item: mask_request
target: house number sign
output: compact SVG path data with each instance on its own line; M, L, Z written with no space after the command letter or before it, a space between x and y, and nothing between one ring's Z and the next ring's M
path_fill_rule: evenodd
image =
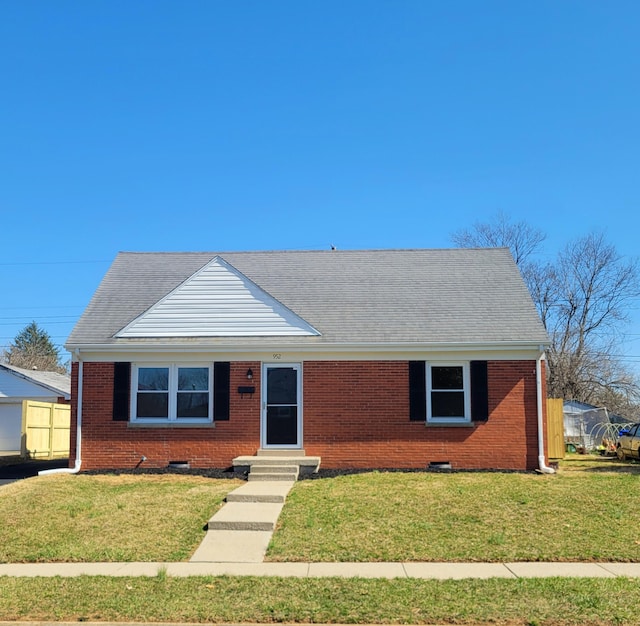
M276 360L281 360L281 353L273 353L273 359Z

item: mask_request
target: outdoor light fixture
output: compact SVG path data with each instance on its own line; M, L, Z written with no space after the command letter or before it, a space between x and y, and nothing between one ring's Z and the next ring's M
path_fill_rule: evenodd
M253 376L253 373L251 368L250 367L247 371L246 375L248 380L252 380Z

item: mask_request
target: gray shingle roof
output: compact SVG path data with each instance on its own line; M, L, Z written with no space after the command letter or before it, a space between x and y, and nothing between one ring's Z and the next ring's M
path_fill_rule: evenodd
M322 336L286 338L286 343L302 344L401 343L482 343L522 342L547 344L548 338L515 263L507 249L412 250L155 253L119 253L68 339L67 347L103 344L126 344L142 340L114 339L115 334L218 255L319 331ZM263 338L236 338L234 343L259 346ZM201 342L215 344L217 338L209 338ZM153 342L171 343L171 338Z
M37 370L31 370L14 366L7 364L0 364L0 368L13 373L21 378L32 382L48 389L58 395L70 398L71 386L71 379L69 375L56 372Z

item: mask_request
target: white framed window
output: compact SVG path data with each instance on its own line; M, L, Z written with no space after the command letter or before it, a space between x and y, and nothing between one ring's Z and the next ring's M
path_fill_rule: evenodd
M163 363L159 364L134 364L132 370L131 421L144 422L171 422L190 423L211 422L213 413L212 400L212 364L203 364Z
M469 362L457 362L437 363L427 363L426 373L427 381L427 421L433 423L466 423L471 421L470 382Z

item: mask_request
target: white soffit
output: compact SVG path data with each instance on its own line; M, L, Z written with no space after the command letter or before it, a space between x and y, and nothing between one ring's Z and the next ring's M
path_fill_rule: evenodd
M316 336L321 334L309 324L259 287L220 257L216 257L205 266L116 334L115 338L177 337Z

